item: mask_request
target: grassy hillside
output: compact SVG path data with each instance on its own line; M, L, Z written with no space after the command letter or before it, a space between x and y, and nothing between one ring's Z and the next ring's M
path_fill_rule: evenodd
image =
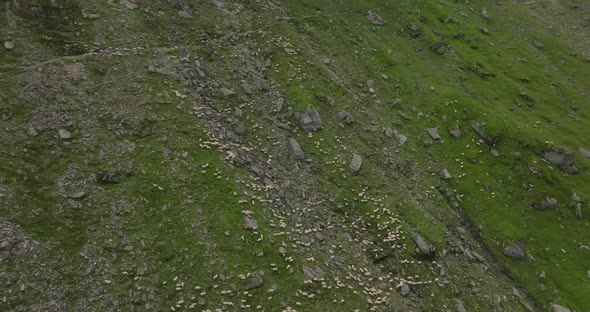
M175 0L73 1L13 0L2 3L0 25L0 114L0 262L2 266L0 296L8 311L262 310L272 311L550 311L555 303L577 312L590 309L590 235L586 200L590 199L590 139L585 131L590 125L589 5L583 1L530 1L491 3L484 1L206 1ZM306 133L297 118L309 105L320 113L322 129ZM509 257L502 251L513 243L524 247L524 258ZM306 156L301 160L289 150L287 140L296 139ZM348 167L354 152L363 158L358 173ZM440 139L429 136L428 129L437 128Z

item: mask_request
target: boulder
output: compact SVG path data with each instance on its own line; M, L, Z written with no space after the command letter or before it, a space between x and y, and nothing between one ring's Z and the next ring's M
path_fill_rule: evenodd
M451 174L450 174L446 168L444 169L440 172L441 179L442 178L444 180L448 180L452 178Z
M243 289L248 290L256 288L261 287L263 283L263 279L261 277L257 276L255 277L253 277L248 284L243 287Z
M411 290L408 284L403 284L400 290L401 295L405 297L411 292Z
M552 312L571 312L571 310L560 305L556 304L552 304L551 307Z
M319 266L311 267L304 266L303 268L304 278L306 280L319 280L324 278L325 277L325 273L323 271Z
M428 133L433 140L440 140L441 138L438 132L438 127L433 127L435 128L428 128L426 129Z
M506 246L505 246L502 252L504 255L515 259L522 259L525 257L525 253L524 246L521 244L510 244Z
M308 132L321 129L322 127L322 123L318 111L311 106L307 106L303 112L296 112L295 117L299 120L300 124L304 131Z
M371 11L369 11L368 14L368 19L371 24L380 26L385 24L382 18L375 13Z
M424 238L421 235L417 234L414 238L414 240L421 254L429 258L433 258L435 254L436 249Z
M58 131L58 135L60 139L65 140L71 139L71 134L68 130L64 129L59 129Z
M362 161L362 160L361 156L355 153L352 158L349 164L349 168L352 172L356 173L357 172L361 169Z
M590 150L585 149L581 147L578 148L581 155L586 158L590 158Z
M461 133L460 129L456 128L457 129L450 129L449 132L450 135L455 138L459 138L461 137Z
M571 165L574 163L575 159L574 155L570 153L558 151L546 151L543 156L546 160L555 165L560 166L564 166Z
M464 306L464 304L462 300L458 299L456 299L456 308L457 312L467 312Z
M293 157L294 158L298 160L302 160L305 158L305 154L296 140L292 138L289 138L287 142L287 147L289 151Z
M533 204L533 207L538 210L542 210L551 209L557 207L559 203L559 201L555 198L547 196L541 201L537 203Z
M244 227L245 229L249 230L253 230L257 229L257 221L248 215L244 215L243 219Z
M354 119L351 114L346 111L342 111L338 113L337 116L341 121L342 123L347 124L352 124L354 121Z

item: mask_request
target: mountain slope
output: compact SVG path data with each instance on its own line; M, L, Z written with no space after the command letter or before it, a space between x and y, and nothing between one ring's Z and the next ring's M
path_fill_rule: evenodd
M3 3L0 31L5 46L0 53L2 91L0 133L0 230L2 273L0 296L10 311L253 310L342 311L346 310L449 311L504 311L551 310L554 303L579 312L590 308L589 235L585 201L590 195L588 123L590 72L588 5L582 1L535 1L502 3L441 1L288 1L65 1L14 0Z

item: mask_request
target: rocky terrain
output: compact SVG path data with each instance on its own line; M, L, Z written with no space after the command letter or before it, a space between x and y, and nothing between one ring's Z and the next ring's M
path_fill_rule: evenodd
M590 191L590 2L581 0L475 1L402 0L398 1L140 0L5 0L0 6L0 311L589 311L590 305L590 227L587 203Z

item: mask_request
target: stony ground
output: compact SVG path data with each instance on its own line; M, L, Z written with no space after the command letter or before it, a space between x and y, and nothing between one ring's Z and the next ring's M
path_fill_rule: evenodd
M590 92L590 5L584 1L512 1L503 3L442 1L235 1L145 0L77 1L10 0L0 3L0 243L0 302L3 311L487 311L587 311L590 307L590 234L586 202L590 197L590 136Z

